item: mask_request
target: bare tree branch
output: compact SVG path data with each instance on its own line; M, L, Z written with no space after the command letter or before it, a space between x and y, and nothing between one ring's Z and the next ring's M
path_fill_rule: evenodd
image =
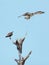
M23 59L26 60L27 60L30 55L32 52L31 50L28 55Z

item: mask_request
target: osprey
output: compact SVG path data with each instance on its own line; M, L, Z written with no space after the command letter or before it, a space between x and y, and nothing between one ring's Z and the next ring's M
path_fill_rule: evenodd
M22 45L25 39L25 36L24 38L17 40L15 40L17 41L13 43L17 46L17 50L21 53L22 53Z
M13 32L9 32L5 37L7 38L7 36L10 40L11 38L11 37L13 34Z
M29 19L33 16L37 14L43 14L45 12L41 11L38 11L33 13L27 12L22 15L17 17L19 17L24 16L26 20L27 19L28 20Z

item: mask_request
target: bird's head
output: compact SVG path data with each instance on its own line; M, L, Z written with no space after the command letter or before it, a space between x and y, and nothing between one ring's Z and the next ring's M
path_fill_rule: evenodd
M45 13L46 12L40 11L37 12L41 14Z

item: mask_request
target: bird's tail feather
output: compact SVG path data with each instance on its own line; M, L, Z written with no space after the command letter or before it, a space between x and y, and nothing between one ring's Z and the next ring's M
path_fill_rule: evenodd
M7 37L9 36L4 36Z

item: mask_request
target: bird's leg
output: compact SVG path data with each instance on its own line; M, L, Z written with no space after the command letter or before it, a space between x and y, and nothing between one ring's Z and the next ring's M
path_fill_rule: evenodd
M8 38L11 40L11 37Z

